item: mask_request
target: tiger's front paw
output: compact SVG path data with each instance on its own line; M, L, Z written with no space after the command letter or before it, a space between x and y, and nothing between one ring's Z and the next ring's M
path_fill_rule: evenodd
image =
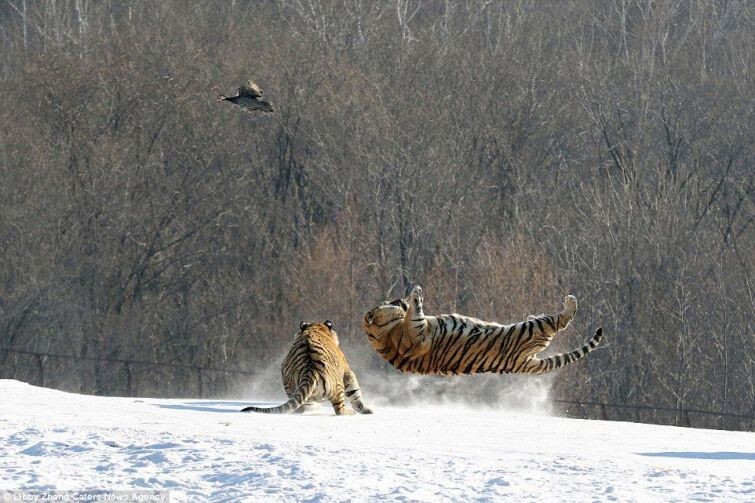
M420 285L416 285L412 290L410 294L410 300L416 305L421 305L422 303L422 289Z

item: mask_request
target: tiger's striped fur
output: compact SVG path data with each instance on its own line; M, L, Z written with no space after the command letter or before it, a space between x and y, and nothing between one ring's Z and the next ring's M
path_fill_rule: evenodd
M485 373L509 373L536 374L548 372L569 364L583 357L599 345L602 337L602 329L598 328L591 340L580 348L570 352L541 359L536 356L549 345L554 335L567 327L577 311L577 299L570 295L565 298L563 312L553 315L530 316L525 322L508 325L502 325L456 314L426 316L422 310L422 287L416 286L408 298L386 302L366 313L363 327L371 344L385 360L402 372L430 375L451 375Z
M337 415L351 415L355 412L344 405L347 396L354 410L363 414L373 413L362 401L359 385L355 375L350 369L345 357L339 346L337 333L333 329L330 320L323 323L301 323L300 330L295 339L292 347L281 365L282 380L289 400L280 406L268 408L246 407L241 412L286 413L294 411L307 404L327 400L331 402Z

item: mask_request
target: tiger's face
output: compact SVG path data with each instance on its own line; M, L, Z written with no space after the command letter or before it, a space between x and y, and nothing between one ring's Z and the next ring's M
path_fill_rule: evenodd
M364 318L363 327L368 336L378 338L387 333L395 326L403 321L408 309L408 303L403 299L397 299L392 301L385 301L379 306L374 308L366 313Z

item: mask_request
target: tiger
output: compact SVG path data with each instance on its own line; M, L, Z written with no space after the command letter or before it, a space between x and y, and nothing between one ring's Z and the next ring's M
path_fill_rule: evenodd
M281 366L281 371L284 388L289 400L285 403L276 407L264 408L251 406L244 408L241 412L255 412L280 414L298 411L304 405L308 406L326 400L330 401L337 415L353 415L355 410L362 414L371 414L372 410L363 403L360 388L355 375L351 370L343 353L339 346L338 336L330 320L320 323L311 323L301 322L300 329L295 338L293 344ZM344 403L347 396L354 410L347 408Z
M507 326L457 314L427 316L423 311L422 286L416 285L407 299L387 301L367 312L364 317L363 326L369 341L380 356L401 372L428 375L454 375L488 373L540 374L551 371L572 363L588 354L598 346L602 338L602 328L598 328L590 341L577 350L541 359L536 356L547 347L556 333L566 328L575 315L578 301L571 294L565 298L563 311L554 315L531 316L525 321Z

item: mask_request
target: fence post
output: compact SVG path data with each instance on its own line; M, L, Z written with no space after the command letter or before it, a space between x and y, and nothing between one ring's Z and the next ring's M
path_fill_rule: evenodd
M124 361L126 376L126 380L127 396L132 397L132 376L130 368L130 365L128 361Z
M198 386L199 392L199 398L204 398L203 388L202 375L202 369L201 367L197 367Z
M602 419L604 420L608 420L607 410L606 408L606 404L602 403L600 404Z
M40 387L44 387L45 383L44 374L44 368L43 364L42 357L40 354L36 354L36 359L38 364L40 379Z

